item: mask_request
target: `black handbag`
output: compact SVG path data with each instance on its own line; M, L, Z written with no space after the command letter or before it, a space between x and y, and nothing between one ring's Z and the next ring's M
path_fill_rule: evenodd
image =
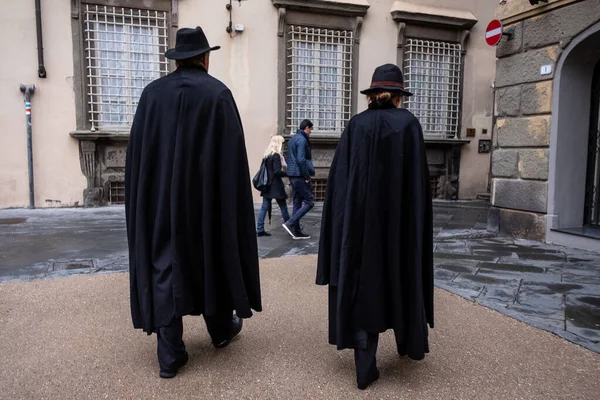
M266 159L267 158L263 159L260 167L258 171L252 180L253 185L257 190L262 192L267 188L269 184L268 173L266 165Z

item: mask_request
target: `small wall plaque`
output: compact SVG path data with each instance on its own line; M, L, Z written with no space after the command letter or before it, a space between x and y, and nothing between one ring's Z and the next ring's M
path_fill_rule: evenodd
M487 129L482 129L482 134L485 135L489 132L488 131Z
M491 140L483 139L481 140L479 140L478 151L478 153L490 153L491 151Z

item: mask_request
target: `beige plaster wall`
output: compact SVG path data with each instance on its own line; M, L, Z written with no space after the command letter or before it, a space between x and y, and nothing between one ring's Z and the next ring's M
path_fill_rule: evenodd
M485 30L488 24L494 17L494 12L497 5L497 1L465 0L412 0L414 4L445 7L469 11L477 18L478 22L472 29L466 55L463 88L463 103L461 123L461 135L465 137L467 128L476 128L476 135L469 144L463 146L460 169L460 184L459 199L470 199L475 198L477 193L486 193L489 177L490 154L478 154L478 143L480 139L491 139L493 107L493 91L492 86L495 74L495 48L488 46L485 40ZM487 129L488 134L482 135L482 129ZM373 40L379 42L381 37L374 37ZM388 2L390 7L393 2ZM371 1L372 7L375 2ZM385 3L380 1L376 4Z
M26 128L23 97L18 84L36 84L36 91L32 99L33 154L34 158L35 200L38 207L72 205L82 199L82 191L85 187L85 180L79 167L79 155L76 141L68 135L75 125L74 97L72 83L73 68L70 14L70 2L62 0L45 0L42 5L45 63L48 74L48 79L37 78L37 48L34 1L5 1L0 19L0 35L2 42L3 61L0 65L0 207L23 207L29 205L26 139Z
M234 33L232 38L225 30L229 22L229 12L225 9L226 2L219 2L212 0L203 0L187 1L179 1L180 14L179 19L179 28L202 26L212 46L220 45L221 49L211 54L209 73L222 81L231 89L240 112L245 132L246 142L251 175L257 170L270 137L277 132L277 29L278 23L277 10L269 0L241 2L241 7L236 0L233 5L233 24L242 24L246 27L243 33ZM257 192L253 191L256 199L260 198Z
M44 46L48 79L37 79L37 61L34 2L8 2L0 19L0 37L12 39L2 42L6 54L15 53L17 57L6 57L0 68L0 195L0 208L28 206L27 162L23 97L18 88L20 83L35 84L37 89L33 98L34 162L36 185L36 202L38 206L71 205L81 200L86 183L80 169L77 142L68 135L75 127L72 43L69 1L47 0L43 3ZM210 72L230 87L236 99L244 124L251 174L258 168L264 148L277 126L277 81L278 21L277 10L269 0L243 1L241 7L234 1L233 22L244 24L245 31L232 37L225 31L230 17L224 3L211 0L181 0L179 4L179 27L203 26L212 45L223 46L211 56ZM467 127L486 128L491 132L492 95L489 87L495 72L494 49L488 48L483 39L483 30L493 15L495 5L477 0L419 0L419 4L440 5L471 11L480 21L472 31L465 72L463 120L463 132ZM370 0L370 8L365 18L361 36L358 91L368 86L375 66L396 60L397 26L389 13L394 0ZM489 156L477 154L477 139L463 150L460 198L470 198L486 190ZM365 97L359 96L358 113L366 108Z

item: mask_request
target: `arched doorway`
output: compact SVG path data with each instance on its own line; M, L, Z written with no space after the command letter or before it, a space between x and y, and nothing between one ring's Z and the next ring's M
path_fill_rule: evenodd
M597 23L575 38L564 51L556 69L553 88L553 95L548 202L547 241L549 242L600 251L600 138L598 132L600 106L600 23Z

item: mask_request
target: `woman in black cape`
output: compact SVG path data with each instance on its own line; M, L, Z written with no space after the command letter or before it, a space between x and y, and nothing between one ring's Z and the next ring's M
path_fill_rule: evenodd
M403 97L413 95L405 89L401 70L395 65L387 64L376 68L370 88L360 92L368 96L369 109L352 118L340 140L330 171L324 206L320 240L317 280L317 285L329 285L329 342L340 349L354 348L358 388L364 389L380 377L376 364L376 355L379 333L394 329L398 353L419 361L429 352L427 324L433 329L433 255L432 202L428 168L421 125L415 116L406 109L399 108Z

